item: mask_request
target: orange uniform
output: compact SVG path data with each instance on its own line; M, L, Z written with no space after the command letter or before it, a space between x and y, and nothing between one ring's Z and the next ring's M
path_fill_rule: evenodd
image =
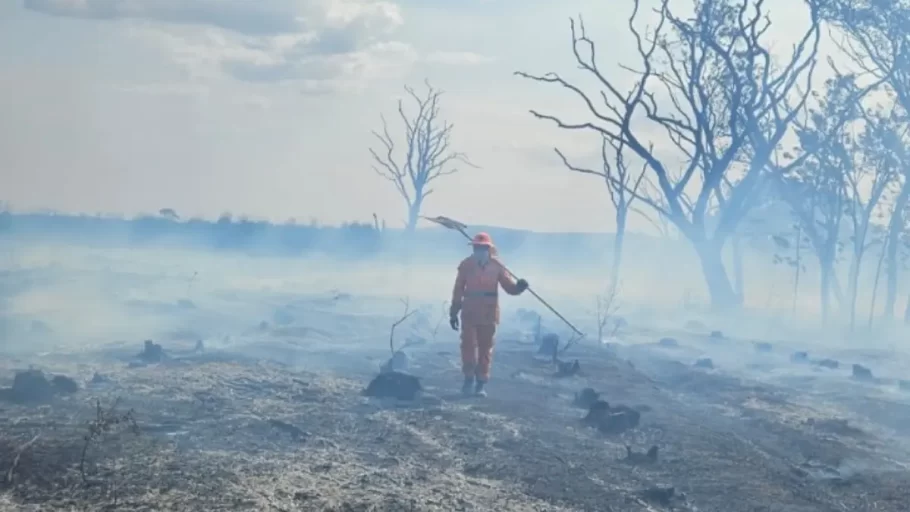
M499 322L500 312L498 301L498 290L500 286L507 294L518 295L524 291L495 256L484 263L472 256L465 259L459 264L451 301L453 316L460 312L461 322L461 349L463 374L469 379L476 378L480 381L488 381L490 373L496 327Z

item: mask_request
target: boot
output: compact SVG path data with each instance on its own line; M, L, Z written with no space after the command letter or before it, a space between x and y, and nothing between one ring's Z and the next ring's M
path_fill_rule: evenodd
M486 397L487 393L485 390L486 381L480 380L479 379L476 381L476 385L474 389L474 394L479 397Z
M474 377L465 377L462 389L462 394L466 396L470 396L472 392L472 388L474 387Z

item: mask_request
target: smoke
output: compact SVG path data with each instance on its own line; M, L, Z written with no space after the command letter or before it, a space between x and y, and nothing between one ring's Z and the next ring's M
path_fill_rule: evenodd
M179 338L222 339L274 321L275 310L303 310L339 294L374 300L376 308L387 308L382 300L408 298L414 303L433 307L449 298L457 264L471 252L459 234L443 229L425 229L412 234L355 223L340 227L281 225L233 219L227 214L215 222L197 220L181 221L175 216L122 219L31 214L10 216L4 230L2 320L4 349L156 339L183 341ZM752 336L781 335L782 329L808 323L793 313L789 271L772 264L772 254L760 247L746 248L743 258L747 315L714 316L706 309L709 300L697 259L686 242L638 235L628 236L618 286L618 315L637 324L657 328L681 325L690 318L708 318L710 324ZM612 239L607 235L533 233L490 227L477 227L491 233L505 263L573 322L594 331L596 300L608 290ZM560 323L529 295L503 299L503 310L538 310L550 328L560 330ZM343 306L328 303L322 308L335 314L370 314L360 299ZM294 321L327 332L345 330L316 315ZM811 295L811 282L801 293Z

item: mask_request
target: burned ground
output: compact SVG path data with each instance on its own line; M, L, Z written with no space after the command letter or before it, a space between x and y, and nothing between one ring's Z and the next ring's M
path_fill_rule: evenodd
M573 349L584 374L556 380L552 362L535 358L533 348L501 343L488 398L466 400L455 395L460 379L456 349L444 344L428 344L410 353L410 372L421 377L424 393L412 402L368 398L361 393L379 366L315 371L223 353L172 359L132 368L106 351L48 355L27 361L50 374L70 375L80 383L80 390L37 405L0 402L0 510L300 510L464 510L719 511L726 512L907 510L910 486L899 422L876 422L887 415L888 401L861 397L863 390L846 378L845 391L825 393L692 367L691 361L677 361L649 348L616 351L581 345ZM589 386L614 407L621 404L642 412L639 426L619 434L605 434L580 422L586 411L572 403L576 393ZM116 425L85 443L89 425L96 420L99 405L110 416L132 413L140 432ZM6 359L0 372L6 386L26 362ZM627 457L628 449L643 453L653 446L660 448L657 460ZM865 408L860 412L849 399L853 395Z

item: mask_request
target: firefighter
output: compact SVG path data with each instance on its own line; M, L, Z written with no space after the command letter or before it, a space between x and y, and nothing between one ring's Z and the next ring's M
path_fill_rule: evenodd
M485 388L490 376L495 333L500 317L498 290L500 286L508 295L519 295L529 288L528 282L523 279L515 280L496 257L496 250L491 238L487 233L478 233L472 240L473 253L459 264L451 301L450 324L453 330L459 330L459 312L460 314L462 370L464 377L462 392L466 395L486 396Z

